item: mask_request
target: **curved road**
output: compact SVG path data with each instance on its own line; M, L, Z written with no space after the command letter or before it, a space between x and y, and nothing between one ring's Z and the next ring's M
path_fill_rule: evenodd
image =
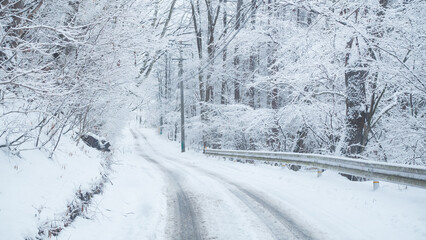
M162 173L164 178L167 182L168 210L168 217L166 233L169 239L178 239L182 240L195 239L302 239L317 239L307 226L299 222L290 215L275 202L271 202L264 194L218 174L214 172L191 165L179 158L161 153L152 146L141 132L132 131L138 153L142 158L156 166Z
M169 205L171 209L169 222L172 222L172 226L169 228L173 231L168 233L171 239L177 239L181 240L188 239L203 239L198 225L199 221L192 202L187 194L182 187L179 182L180 177L178 173L170 170L165 167L157 161L144 153L138 141L136 143L136 147L141 157L157 166L161 170L165 177L169 187ZM138 140L138 135L133 131L131 132L136 140ZM146 138L144 138L145 142Z
M104 194L93 199L93 204L86 210L89 215L93 213L94 219L78 218L71 227L65 228L57 238L62 240L101 239L130 239L225 240L324 239L336 240L405 239L426 239L424 204L426 200L424 189L404 188L388 183L383 183L380 191L373 191L369 182L350 182L340 176L337 172L327 171L321 178L317 178L315 173L308 170L296 173L285 168L274 167L263 164L248 164L226 161L220 158L213 158L191 151L181 154L177 143L168 141L159 135L152 129L142 129L130 125L123 133L123 137L115 146L114 173L110 175L111 184L106 187Z

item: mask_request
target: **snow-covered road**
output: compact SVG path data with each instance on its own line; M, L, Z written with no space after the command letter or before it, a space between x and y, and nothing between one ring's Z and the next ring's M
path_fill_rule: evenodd
M127 130L122 148L120 164L112 181L114 185L106 189L106 193L94 204L95 220L79 219L60 235L61 239L239 239L409 239L426 239L426 212L425 207L426 197L425 190L413 188L406 189L398 185L383 183L379 192L373 192L371 183L350 182L335 173L328 171L319 179L313 171L293 172L284 167L275 167L263 164L245 164L207 157L201 154L192 152L180 153L177 144L160 137L153 130L132 128Z
M173 157L163 154L150 145L146 137L142 134L133 133L137 143L137 148L141 157L154 164L160 169L167 180L169 188L169 199L170 225L173 230L170 235L170 239L210 239L209 232L211 232L209 221L215 222L215 232L219 230L242 224L241 229L254 229L249 235L234 235L232 239L258 238L257 234L262 232L262 239L314 239L313 234L309 232L309 227L296 222L281 209L268 201L268 196L254 190L250 190L229 179L223 177L214 172L184 163L179 157ZM209 216L203 216L203 210L214 206ZM214 187L214 191L205 191L206 185L210 188ZM219 226L224 224L223 219L228 219L232 222L226 222L226 226ZM222 202L225 195L228 202ZM226 236L221 237L229 238L230 229ZM250 222L240 220L249 218ZM141 142L138 136L143 137Z

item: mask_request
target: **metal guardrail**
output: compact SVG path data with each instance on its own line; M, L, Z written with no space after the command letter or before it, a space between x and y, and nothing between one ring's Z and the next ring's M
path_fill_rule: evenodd
M367 178L372 180L379 180L424 188L426 188L426 167L405 165L403 164L395 164L348 158L315 154L290 153L278 152L249 151L225 150L205 149L205 154L230 158L278 162L315 167L321 169L327 169L334 170L339 172ZM378 182L374 181L374 188L378 188Z

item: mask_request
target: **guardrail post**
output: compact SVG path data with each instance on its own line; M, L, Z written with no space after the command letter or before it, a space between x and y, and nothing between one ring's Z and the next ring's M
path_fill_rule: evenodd
M324 169L317 169L317 176L318 178L322 176L323 170Z
M375 180L373 182L373 190L376 191L379 187L379 181Z

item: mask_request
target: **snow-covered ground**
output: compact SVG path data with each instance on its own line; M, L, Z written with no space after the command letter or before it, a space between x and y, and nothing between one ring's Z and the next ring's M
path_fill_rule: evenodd
M151 129L141 129L127 127L123 134L121 145L116 148L115 157L117 161L111 179L113 184L106 187L104 195L95 197L94 203L89 211L96 213L94 220L79 218L68 228L59 234L59 239L189 239L197 238L208 239L285 239L298 238L331 239L426 239L426 190L382 182L379 190L374 192L371 182L351 182L332 171L325 171L322 177L317 178L315 172L304 171L294 172L284 167L276 167L264 164L245 164L209 157L193 152L180 153L178 143L168 141Z
M35 238L38 233L38 227L47 222L60 219L64 215L67 208L67 204L75 198L75 193L80 189L83 191L90 188L92 184L99 180L102 169L101 164L102 159L99 151L93 149L81 143L77 146L71 139L64 137L52 159L48 158L49 154L45 152L37 150L25 151L21 152L21 159L15 156L9 155L0 150L0 239L9 240L15 240L29 238Z
M278 167L265 164L244 164L207 156L191 151L180 153L179 144L168 140L151 129L142 129L129 125L123 131L120 143L114 147L114 170L110 176L111 184L107 184L102 195L95 196L85 214L91 218L77 217L75 221L61 232L57 239L260 239L426 239L426 190L382 182L379 191L372 191L372 182L351 182L332 171L325 171L319 179L314 171L293 172L285 167ZM39 225L62 217L69 202L73 200L78 189L89 189L100 177L102 156L100 152L81 144L77 147L73 142L65 138L52 160L48 158L48 154L41 151L22 152L21 158L8 156L0 150L0 239L21 239L37 236Z
M95 219L88 219L78 218L70 227L66 229L59 235L59 239L151 239L165 239L164 232L167 206L166 199L166 189L163 178L156 167L141 158L135 148L135 142L128 127L123 134L122 140L120 146L116 146L114 152L116 161L113 167L114 171L110 178L112 185L107 185L103 195L94 198L92 208L88 210L96 213Z

